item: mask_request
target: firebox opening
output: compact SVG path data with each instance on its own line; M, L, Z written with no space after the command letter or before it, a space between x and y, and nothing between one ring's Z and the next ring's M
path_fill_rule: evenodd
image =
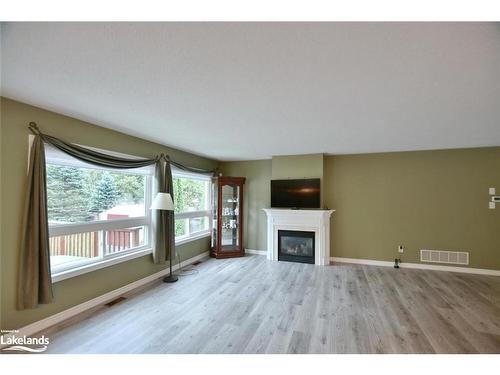
M304 231L300 231L278 230L278 261L286 261L315 264L315 232Z

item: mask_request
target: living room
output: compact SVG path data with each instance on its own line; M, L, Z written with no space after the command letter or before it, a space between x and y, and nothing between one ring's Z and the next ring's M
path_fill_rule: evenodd
M1 22L1 360L14 353L79 354L162 354L171 359L173 354L284 354L292 359L294 354L329 354L324 358L339 358L338 354L410 354L488 354L497 364L500 351L500 106L500 31L499 22Z

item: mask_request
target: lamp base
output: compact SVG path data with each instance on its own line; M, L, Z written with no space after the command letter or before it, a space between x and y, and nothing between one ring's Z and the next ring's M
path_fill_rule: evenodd
M170 275L163 278L163 282L168 283L172 283L178 281L178 277L174 275Z

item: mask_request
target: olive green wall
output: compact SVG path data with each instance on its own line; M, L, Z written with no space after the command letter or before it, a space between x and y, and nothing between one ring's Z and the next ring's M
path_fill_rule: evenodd
M494 210L488 209L488 187L495 187L500 191L500 147L488 148L335 156L325 157L325 199L328 205L338 211L333 214L331 230L332 240L331 255L340 257L373 259L391 261L398 255L397 247L400 243L406 247L402 261L419 262L419 249L463 250L470 252L470 267L500 270L500 207Z
M310 154L306 155L272 156L272 179L306 178L321 178L323 175L323 154Z
M244 247L248 249L257 250L265 250L267 246L267 232L266 228L267 222L266 216L262 209L270 206L270 198L271 160L260 160L256 161L249 161L221 163L220 170L225 176L246 177L244 189Z
M331 229L331 256L391 261L398 255L397 246L401 244L406 248L402 258L405 262L419 262L419 250L423 248L450 250L464 250L470 252L470 267L500 270L500 208L488 210L488 187L495 187L500 191L500 147L488 148L334 156L324 156L323 175L323 187L324 205L337 210L332 216ZM259 203L252 209L256 211L269 206L269 164L264 161L226 162L222 167L233 175L247 175L250 192ZM257 244L259 250L266 250L265 218L246 216L246 240ZM312 177L301 172L308 168L303 166L293 177ZM292 168L297 159L293 157L287 167ZM284 179L293 172L289 169L286 175L275 174ZM272 177L274 178L275 163L272 159Z
M54 285L55 302L32 310L15 311L15 294L22 214L26 179L29 132L27 126L30 121L37 122L42 131L68 141L114 151L146 157L150 157L159 153L168 153L172 159L191 166L203 168L214 168L218 164L213 161L97 126L81 121L1 97L1 179L2 183L1 202L1 214L2 230L0 255L1 263L1 320L1 329L16 329L88 300L159 271L166 267L153 264L150 255L142 257L59 282ZM178 250L183 260L209 250L209 238L179 246Z

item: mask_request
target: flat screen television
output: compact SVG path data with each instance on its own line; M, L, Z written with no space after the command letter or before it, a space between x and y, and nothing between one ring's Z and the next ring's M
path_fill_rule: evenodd
M320 178L314 179L303 179L281 180L271 180L271 207L276 208L320 208Z

